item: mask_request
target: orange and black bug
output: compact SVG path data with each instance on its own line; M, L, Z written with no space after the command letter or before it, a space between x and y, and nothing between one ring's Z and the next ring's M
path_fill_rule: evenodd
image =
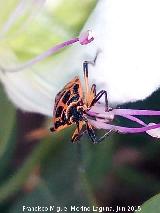
M75 142L80 139L83 133L87 131L89 136L91 139L93 143L98 143L103 140L108 133L107 133L103 136L101 138L97 139L94 131L92 126L89 122L86 117L86 113L104 94L105 98L105 103L106 111L108 111L108 104L107 93L105 90L101 90L100 92L96 94L96 86L94 83L91 88L92 89L89 89L88 78L88 64L92 62L89 62L85 61L83 64L84 75L85 85L85 96L83 93L82 86L79 77L76 77L65 86L57 95L55 99L55 104L53 114L53 127L49 129L53 132L54 131L59 131L73 124L76 124L77 128L73 134L71 141ZM84 126L86 126L85 131L83 129Z

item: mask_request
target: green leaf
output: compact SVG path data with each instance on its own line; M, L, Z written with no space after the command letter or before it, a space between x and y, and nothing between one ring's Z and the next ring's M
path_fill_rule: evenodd
M39 206L43 207L42 206L48 207L52 206L60 206L60 205L53 195L50 192L50 190L45 183L42 182L44 181L40 181L40 183L36 189L37 190L35 190L29 194L25 195L22 199L20 199L14 204L9 212L14 213L21 213L23 210L23 208L30 207Z
M85 175L83 172L83 181L80 168L80 161L78 153L79 144L73 144L69 141L70 139L70 133L65 131L64 137L58 138L59 137L50 138L49 141L45 141L37 147L35 151L31 156L28 162L30 161L30 165L26 162L22 169L21 168L17 175L14 175L14 178L10 181L3 188L0 188L0 199L1 201L5 199L10 195L18 189L15 188L20 188L25 181L27 176L30 174L31 168L41 162L41 172L40 181L37 188L33 192L26 194L20 199L18 199L17 203L13 205L11 212L22 212L22 205L30 206L34 206L38 205L45 206L54 205L59 206L82 205L89 205L88 198L86 194L86 190L87 184L83 185L85 179ZM10 188L14 187L14 191ZM41 160L43 156L43 161Z
M141 206L141 210L140 213L151 213L151 212L155 213L159 213L160 211L160 194L158 194L156 195L147 201Z
M12 208L12 212L19 212L23 205L29 205L33 206L38 205L40 202L42 206L54 205L67 206L73 205L82 206L89 206L96 205L97 202L95 198L94 191L96 187L95 182L101 183L101 181L107 174L109 170L111 162L112 150L112 145L111 140L107 140L100 144L95 145L91 144L87 138L83 137L80 144L73 144L69 141L71 136L70 131L64 131L64 135L62 137L63 131L60 133L61 137L55 136L51 139L43 141L36 149L32 154L23 167L13 178L0 189L1 201L5 199L14 192L22 186L27 178L26 178L30 173L31 169L33 169L35 165L41 165L41 172L40 181L37 187L33 192L26 194L20 199L17 202ZM94 178L92 180L92 174Z
M53 156L53 155L45 162L42 177L45 182L50 190L51 194L55 195L58 201L63 205L71 205L72 203L81 204L88 204L87 198L85 194L85 189L83 189L83 185L81 181L81 179L80 172L81 174L80 168L81 164L78 153L78 149L77 149L79 145L70 143L70 141L66 141L61 149ZM64 141L60 141L61 144Z
M15 119L15 109L11 103L9 101L1 87L0 88L0 101L1 105L0 110L0 118L1 116L0 123L0 159L3 156L6 150L8 144L6 143L8 142L11 135L12 134L10 134L13 128L14 123Z
M0 110L0 115L1 119L0 120L0 178L1 178L5 176L8 170L8 166L10 161L11 161L12 155L15 149L16 135L16 130L15 126L16 122L15 116L16 114L15 109L11 103L9 101L1 87L0 88L0 101L1 105Z
M86 171L90 181L91 181L92 186L95 188L101 185L101 184L111 170L112 168L112 158L114 150L113 136L108 136L104 141L99 144L96 144L94 145L88 141L90 140L89 138L85 141L83 149L83 159ZM99 132L98 130L97 133Z
M57 147L59 147L60 143L57 142L60 140L65 140L69 137L67 136L66 138L65 131L62 131L61 134L56 134L51 138L41 142L39 145L37 145L30 155L28 157L24 163L21 168L14 172L14 174L6 179L4 183L0 185L0 203L2 203L12 196L13 195L20 190L35 167L36 166L38 165L48 157L48 152L49 154L51 150L52 152L52 154L57 151Z

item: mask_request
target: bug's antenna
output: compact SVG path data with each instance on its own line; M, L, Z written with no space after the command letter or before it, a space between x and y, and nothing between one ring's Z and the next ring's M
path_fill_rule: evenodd
M98 55L103 51L100 49L98 49L96 53L95 57L92 63L90 63L94 66L96 63L96 62Z

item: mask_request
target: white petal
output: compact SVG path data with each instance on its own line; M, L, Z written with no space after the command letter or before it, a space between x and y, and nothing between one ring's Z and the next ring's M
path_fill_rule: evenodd
M47 115L48 116L52 116L53 105L55 92L54 91L54 87L49 85L40 75L34 68L29 70L26 69L25 72L19 72L15 73L7 72L0 72L0 78L2 82L9 97L16 106L23 110L28 111L35 112ZM5 49L3 53L3 58L1 54L0 60L0 64L2 65L6 63L7 65L8 63L7 58L9 61L11 66L15 66L18 62L15 56L12 52L7 49Z
M153 137L158 138L160 138L160 128L156 128L158 129L153 129L146 131L146 133ZM155 124L155 123L149 123L148 126L156 125Z
M92 82L96 83L99 89L104 89L108 91L109 99L110 103L122 103L144 99L153 93L160 85L160 29L159 25L160 15L160 1L156 0L151 1L147 0L101 0L98 4L83 30L90 29L95 33L95 40L89 45L84 48L73 48L72 56L70 56L70 61L73 65L74 69L77 70L79 65L78 61L89 60L95 58L95 52L99 49L103 50L98 57L96 66L90 68L89 77Z

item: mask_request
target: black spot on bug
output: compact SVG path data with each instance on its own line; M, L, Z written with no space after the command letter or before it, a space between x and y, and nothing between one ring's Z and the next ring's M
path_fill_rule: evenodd
M55 124L55 129L56 129L62 125L60 121L56 121Z
M65 123L64 121L60 122L62 121L56 121L55 124L55 129L59 129L57 128L66 124Z
M79 111L78 110L76 106L71 106L68 113L68 118L70 119L72 116L72 122L77 122L83 120L83 113Z
M62 99L62 101L65 105L69 99L71 94L70 91L67 91L64 95Z
M56 116L55 114L56 118L57 118L61 116L63 109L62 105L61 107L60 105L56 110Z
M66 123L67 120L66 117L65 111L63 111L62 116L62 121Z
M73 88L73 93L76 94L78 93L79 85L77 84L75 84Z
M68 107L71 103L76 102L78 101L80 96L78 94L74 96L67 102Z

